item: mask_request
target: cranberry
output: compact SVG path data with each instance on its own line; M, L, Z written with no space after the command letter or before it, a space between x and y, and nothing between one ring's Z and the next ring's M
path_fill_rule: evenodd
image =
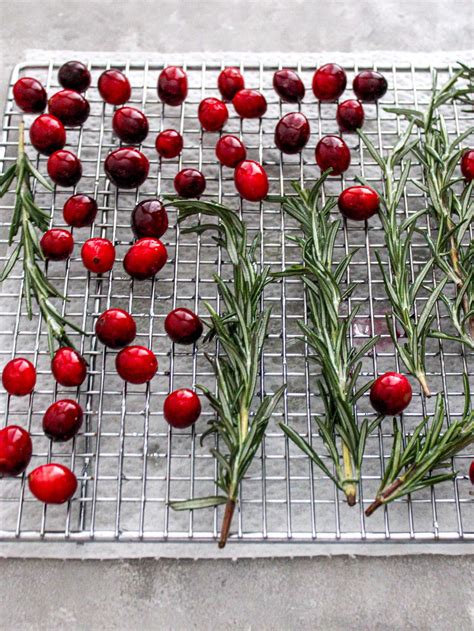
M345 71L337 64L330 63L322 66L314 73L312 84L313 92L317 99L323 102L329 102L337 100L343 93L346 87L347 79Z
M295 154L301 152L309 140L310 134L310 127L307 119L305 115L298 112L285 114L278 123L275 129L275 144L281 152L288 154Z
M36 371L34 365L28 360L24 358L14 358L7 363L3 369L2 374L2 380L3 386L8 393L13 396L26 396L32 392L36 383Z
M91 83L91 76L89 71L85 65L82 62L73 60L65 63L61 66L58 72L58 83L64 88L70 89L81 93L86 91L89 87Z
M125 189L132 189L141 186L145 181L148 175L149 169L149 162L147 157L137 149L130 147L125 147L114 150L107 156L104 166L105 172L107 176L115 186Z
M183 139L180 133L172 129L167 129L158 134L155 142L155 146L158 153L162 158L169 159L177 157L181 152L183 148Z
M43 114L36 118L33 122L29 130L30 140L34 148L40 153L48 156L58 150L63 148L66 142L66 134L63 123L57 117L47 114Z
M90 111L90 106L88 101L80 94L72 90L65 89L57 93L50 98L48 102L48 109L49 113L57 117L65 126L81 126L88 118Z
M68 468L60 464L54 463L50 463L39 466L28 475L28 482L31 493L40 501L47 504L62 504L70 500L73 496L77 488L77 479L74 473Z
M163 69L159 76L157 88L159 97L161 101L170 106L178 106L182 104L187 96L188 86L187 76L185 72L181 67L170 66Z
M256 90L244 89L237 92L232 101L233 106L241 118L261 118L265 113L267 109L267 103L265 98L261 93Z
M232 67L225 67L220 73L218 79L218 88L224 100L231 101L237 92L243 89L245 86L244 78L238 68Z
M43 235L40 241L40 245L45 258L54 261L60 261L68 259L73 252L74 244L74 240L72 235L68 230L54 228L46 231Z
M338 206L341 213L346 217L353 220L360 221L368 219L379 211L379 205L380 201L377 192L368 186L352 186L342 191L338 199Z
M473 460L470 465L469 472L469 477L471 484L473 484L474 486L474 460Z
M130 99L131 93L131 87L128 78L120 71L116 69L110 69L102 73L98 81L98 90L103 100L107 103L114 105L122 105Z
M115 247L108 239L97 237L86 240L81 249L81 256L84 266L91 272L99 274L108 272L112 269L115 259Z
M243 199L250 201L260 201L265 198L268 193L269 186L268 177L265 170L262 165L255 161L251 160L243 160L236 168L234 174L234 180L236 188Z
M113 129L118 138L122 141L128 144L139 144L143 142L148 135L149 127L148 120L144 113L137 109L129 106L124 106L117 110L114 114L112 122Z
M68 347L62 347L56 351L51 364L53 376L59 384L65 387L76 387L81 385L85 379L87 374L87 366L84 359L75 349Z
M409 404L412 398L412 389L408 380L404 375L393 372L387 372L376 379L370 390L370 401L375 410L380 414L393 416L401 413Z
M223 135L218 141L216 145L216 155L221 164L230 168L235 168L240 162L246 158L246 149L242 141L234 135Z
M387 91L388 86L387 81L382 74L374 71L363 71L356 75L353 81L353 90L359 100L367 102L375 102L384 96Z
M470 149L463 153L461 160L460 166L462 174L468 182L474 179L474 150Z
M204 130L211 132L215 132L221 130L227 121L228 119L228 109L224 102L216 98L207 98L200 102L198 110L198 118Z
M32 443L30 435L26 430L19 426L15 425L9 425L0 430L0 475L9 476L16 476L24 472L31 460L32 452Z
M64 442L69 440L74 437L82 426L83 418L83 411L81 407L75 400L67 399L63 399L55 402L47 409L43 417L43 430L47 437L56 442Z
M71 152L63 149L61 149L53 153L49 158L47 164L47 168L49 176L57 185L65 187L75 186L81 178L82 174L82 164L78 157Z
M350 99L339 104L337 109L336 118L339 128L343 132L352 132L362 127L364 122L364 110L362 105L358 100Z
M159 199L147 199L138 203L132 212L131 219L132 229L134 233L138 238L145 237L152 237L159 238L164 235L168 227L168 216L165 207Z
M173 342L180 344L191 344L197 341L202 334L203 330L202 322L196 314L187 308L180 307L175 309L168 314L164 323L164 327L166 332Z
M76 194L67 199L63 208L63 217L65 222L69 225L78 228L89 226L94 222L98 210L96 201L92 197L81 194Z
M276 92L282 101L290 103L296 103L301 101L305 94L305 87L300 77L295 71L288 69L282 69L275 72L273 78L273 86Z
M145 347L141 346L127 346L116 355L116 368L119 375L122 379L133 384L142 384L151 380L157 372L158 366L158 362L156 357L152 351Z
M97 320L95 327L95 332L99 340L105 345L110 348L116 349L126 346L132 342L136 335L136 324L134 319L127 311L117 308L111 308L102 313Z
M317 145L315 151L316 161L321 170L325 171L330 168L332 169L330 176L337 176L344 172L349 168L351 157L349 149L343 139L334 135L327 135L320 140Z
M140 239L129 248L124 258L123 265L126 272L132 277L138 280L143 280L152 278L156 273L162 269L167 260L167 252L166 248L162 242L155 238L146 237Z
M165 420L173 427L179 429L183 429L195 424L201 413L201 405L200 400L197 394L191 390L186 388L182 388L171 393L166 397L163 408L164 416Z
M204 175L199 170L192 168L185 168L177 173L174 179L174 186L176 191L181 197L188 198L199 197L204 191L206 187L206 181Z
M13 97L18 107L26 113L42 113L46 107L47 101L47 95L45 89L39 81L33 78L27 77L22 77L16 81L13 87Z

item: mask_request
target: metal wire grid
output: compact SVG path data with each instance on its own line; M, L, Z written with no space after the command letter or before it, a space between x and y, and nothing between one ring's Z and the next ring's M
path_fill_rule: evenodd
M76 191L96 196L100 214L91 229L74 230L76 250L71 261L49 265L48 275L70 300L63 308L65 315L92 333L96 317L109 306L120 306L132 312L138 323L138 342L153 348L161 363L157 377L147 386L124 385L114 374L115 353L102 347L93 336L75 336L75 342L90 364L88 380L76 393L60 388L51 377L44 329L38 317L29 323L21 299L21 266L17 264L10 279L3 284L0 333L1 365L13 356L28 356L38 368L37 390L27 399L1 398L3 424L17 422L31 430L35 450L30 468L47 461L59 461L75 469L80 487L70 505L46 508L33 499L22 478L0 480L0 539L192 541L208 541L218 537L222 509L177 513L168 509L167 501L215 493L216 463L209 454L210 439L201 447L199 440L211 411L205 406L201 420L191 430L178 432L168 427L161 414L164 397L174 388L198 384L215 385L201 345L191 349L173 346L164 333L163 320L170 309L182 304L205 316L204 299L220 308L212 273L229 274L228 260L206 236L181 235L172 208L166 240L170 260L155 281L131 282L120 265L131 238L129 214L137 200L173 191L172 179L181 166L197 166L207 177L206 197L230 204L262 238L259 260L277 270L298 261L298 251L285 237L298 229L274 204L243 204L235 194L231 171L217 166L214 151L217 134L201 133L197 119L197 105L204 96L217 95L216 80L222 65L184 63L191 84L187 101L180 109L161 106L156 97L156 77L165 63L107 63L90 60L93 86L87 93L92 115L81 130L68 130L68 144L83 161L84 175ZM306 300L299 281L288 279L268 287L263 304L273 306L269 339L262 362L260 381L261 396L287 382L286 393L270 424L262 448L242 485L239 510L234 520L232 540L304 541L473 540L474 497L470 496L466 472L472 451L454 459L459 476L438 488L395 503L366 520L362 510L374 496L391 444L390 422L369 438L358 507L349 509L332 483L283 436L276 423L283 419L311 439L316 449L322 445L313 419L323 411L315 386L317 370L299 337L298 320L306 317ZM312 138L301 156L281 156L274 146L273 131L278 118L295 107L280 103L272 89L272 73L283 65L241 65L248 86L262 89L270 105L262 121L240 121L232 110L225 132L241 134L251 157L262 161L269 173L272 193L288 192L292 179L311 184L319 174L313 157L318 136L336 132L335 104L317 104L309 89L318 58L315 63L297 67L308 89L301 108L311 122ZM383 322L388 306L373 251L384 252L380 222L373 218L367 227L345 222L337 246L341 254L358 247L346 280L358 284L347 308L361 305L350 339L356 345L373 333L383 335L373 354L365 359L362 380L392 369L403 370ZM99 74L108 67L121 67L132 81L132 104L144 110L150 121L150 133L142 148L151 160L150 178L138 192L115 191L103 175L103 159L118 142L111 132L112 107L102 102L95 88ZM472 373L473 357L454 344L433 340L428 345L427 364L431 388L444 393L450 419L462 413L461 373ZM398 64L378 68L387 76L390 88L381 105L420 105L428 99L433 68ZM86 414L83 430L73 442L52 445L41 432L41 416L54 399L76 395ZM33 75L43 80L50 94L57 88L57 64L52 63L16 67L12 75L4 118L0 158L4 169L14 160L20 115L12 102L12 85L20 75ZM87 273L80 262L79 246L92 235L108 236L117 245L118 259L112 273L101 278ZM343 177L331 179L325 194L336 194L359 174L379 186L380 172L354 136L346 136L352 153L352 167ZM365 130L384 152L393 145L403 124L380 107L367 105ZM169 126L182 131L186 145L179 159L160 162L153 147L156 132ZM52 194L36 191L37 203L52 211L52 225L64 225L60 209L72 191L59 189ZM425 413L433 411L433 400L425 400L414 386L414 400L402 419L407 434ZM451 133L458 133L472 123L472 116L454 105L445 111ZM399 212L407 216L427 203L423 195L409 183ZM6 233L12 209L12 197L1 200L1 260L7 259ZM409 254L412 277L429 254L421 238L413 243ZM444 331L450 327L447 316L438 305L435 320ZM357 408L358 417L374 414L364 397ZM449 67L439 67L443 79L453 70ZM358 66L346 67L350 82ZM42 157L36 161L44 173L46 160ZM417 301L418 310L426 297Z

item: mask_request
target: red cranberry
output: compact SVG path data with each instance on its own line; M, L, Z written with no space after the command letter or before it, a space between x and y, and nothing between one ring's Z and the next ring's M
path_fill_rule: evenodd
M53 376L59 384L65 387L76 387L81 385L85 379L87 374L87 366L84 359L75 349L68 347L62 347L56 351L51 364Z
M82 425L83 419L83 411L81 407L75 400L67 399L55 401L46 411L43 418L43 430L47 437L56 442L64 442L69 440L77 434Z
M127 346L116 355L116 368L119 375L122 379L133 384L142 384L152 380L158 369L158 362L156 357L152 351L142 346Z
M310 127L307 119L305 115L298 112L285 114L278 123L275 129L275 144L281 152L288 154L295 154L301 152L309 140L310 134Z
M75 186L81 178L82 174L82 164L78 157L71 152L63 149L61 149L53 153L48 159L47 166L48 174L55 184L65 187Z
M400 414L409 404L412 398L412 389L410 383L404 375L393 372L387 372L376 379L370 390L370 401L375 410L380 414L394 416Z
M68 468L60 464L54 463L50 463L39 466L28 475L28 482L31 493L40 501L47 504L62 504L70 500L73 496L77 488L77 479L74 473Z
M167 252L166 248L162 242L155 238L146 237L140 239L129 248L124 258L123 265L126 272L132 277L138 280L143 280L152 278L156 273L162 269L167 260Z
M288 69L282 69L275 72L273 78L273 86L276 92L282 101L290 103L296 103L301 101L305 94L305 87L300 77L295 71Z
M364 110L362 105L358 100L350 99L339 104L337 109L336 118L339 128L343 132L352 132L362 127L364 122Z
M338 199L338 206L341 213L346 217L353 220L360 221L366 220L375 214L379 211L379 205L380 201L377 192L368 186L352 186L342 191Z
M136 335L136 326L134 318L126 311L118 308L111 308L102 313L97 320L95 327L95 332L99 340L105 345L110 348L116 349L126 346L132 342Z
M131 93L131 87L128 78L120 71L116 69L110 69L102 73L98 81L98 90L103 100L107 103L114 105L122 105L130 99Z
M81 249L81 256L84 266L91 272L98 274L102 274L108 272L112 269L115 259L115 247L108 239L97 237L86 240Z
M234 174L234 182L238 192L244 200L253 201L260 201L264 199L268 193L269 187L268 177L265 170L262 165L255 161L251 160L243 160L236 168Z
M224 102L215 98L207 98L200 102L198 110L198 118L204 130L211 132L215 132L221 130L227 121L228 119L228 109Z
M192 168L185 168L177 173L174 179L174 186L176 191L181 197L190 198L199 197L204 191L206 187L206 181L204 175L196 169Z
M66 142L66 134L63 123L57 117L47 114L43 114L36 118L33 122L29 130L30 140L34 148L40 153L48 156L58 150L63 148Z
M40 113L44 111L47 103L47 95L45 89L39 81L33 78L23 77L16 81L13 87L13 97L18 107L26 113Z
M46 231L40 241L40 245L45 258L55 261L60 261L68 259L73 252L74 244L74 240L72 235L68 230L54 228Z
M168 216L165 207L159 199L147 199L138 203L135 207L132 213L131 218L132 229L134 233L138 238L145 237L152 237L159 238L164 235L168 227Z
M31 460L32 452L32 443L30 435L26 430L19 426L15 425L9 425L0 430L0 475L7 476L16 476L24 472Z
M149 162L147 157L137 149L130 147L125 147L114 150L110 153L105 160L104 169L107 176L116 187L126 189L132 189L141 186L145 181L148 175L149 169Z
M474 460L473 460L470 465L469 472L469 477L471 484L473 484L474 486Z
M89 103L85 97L75 91L66 89L57 93L50 98L48 102L48 109L49 113L57 117L65 126L81 126L88 118L90 111L90 107Z
M163 410L165 419L173 428L182 429L189 427L195 423L201 414L201 404L198 395L190 389L183 388L170 393L165 400Z
M331 176L337 176L346 171L349 167L351 159L350 152L348 147L342 138L334 135L327 135L320 140L317 145L315 151L316 161L321 170L325 171L331 167Z
M155 142L155 146L158 153L162 158L169 159L177 157L181 152L183 148L183 138L176 130L168 129L158 134Z
M317 99L323 102L329 102L337 100L343 93L346 87L347 81L346 74L342 67L336 64L329 63L324 65L317 69L313 77L312 86L313 92Z
M128 144L139 144L143 142L148 135L149 127L148 120L144 113L137 109L129 106L124 106L117 110L114 114L112 122L113 129L118 138L122 141Z
M225 67L220 73L218 79L218 88L224 100L231 101L237 92L241 90L245 87L244 79L238 68L232 67Z
M180 344L191 344L197 341L202 334L203 330L202 322L196 314L187 308L180 307L175 309L168 314L164 323L164 327L166 332L173 342Z
M242 141L234 135L223 135L218 141L216 145L216 155L221 164L230 168L235 168L240 162L246 158L246 149Z
M462 174L468 182L474 179L474 150L470 149L463 153L461 160L460 166Z
M72 60L65 63L61 66L58 72L58 83L64 88L74 90L81 93L86 91L89 87L91 82L91 76L89 71L85 65L81 62Z
M388 86L387 81L382 74L374 71L363 71L356 75L353 81L353 90L359 100L367 102L373 102L377 101L384 96L387 91Z
M170 106L178 106L182 104L187 96L188 86L187 76L185 72L181 67L170 66L163 69L159 76L157 88L159 97L161 101Z
M26 396L32 392L36 383L36 372L35 368L31 362L24 358L14 358L7 363L3 369L2 376L2 380L3 386L8 393L13 396Z
M81 194L77 194L68 198L63 207L63 217L65 222L69 225L78 228L89 226L94 222L98 210L96 201L92 197Z
M234 108L241 118L261 118L265 113L267 109L267 103L265 98L261 93L256 90L244 89L237 92L232 101Z

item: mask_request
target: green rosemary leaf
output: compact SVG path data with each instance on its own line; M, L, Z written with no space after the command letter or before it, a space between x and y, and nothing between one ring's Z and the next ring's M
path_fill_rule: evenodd
M320 457L307 441L300 436L293 428L282 423L279 423L282 430L294 443L304 453L322 470L324 474L336 484L340 488L341 488L338 480L329 470Z
M226 503L227 498L223 496L208 496L200 498L178 501L170 501L169 505L172 509L177 511L188 510L200 509L204 508L215 507Z

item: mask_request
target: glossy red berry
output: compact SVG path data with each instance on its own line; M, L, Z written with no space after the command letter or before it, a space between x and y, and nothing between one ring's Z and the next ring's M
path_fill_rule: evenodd
M268 195L269 185L268 177L265 170L262 165L255 161L251 160L243 160L236 168L234 174L234 182L237 190L241 197L249 201L261 201Z
M358 100L350 99L339 104L337 109L336 118L339 128L343 132L352 132L362 127L364 122L364 110L362 105Z
M342 67L337 64L329 63L318 68L314 74L312 84L313 92L316 98L323 102L329 102L337 100L343 93L346 87L347 81L346 74Z
M380 200L376 191L368 186L352 186L342 191L338 199L338 206L341 214L350 219L358 221L362 221L368 219L379 211Z
M129 106L124 106L115 111L112 122L112 126L115 133L120 140L128 144L139 144L143 142L148 135L149 127L148 120L144 113L137 109Z
M83 411L81 407L75 400L69 399L63 399L55 402L47 409L43 417L43 430L46 436L56 442L64 442L69 440L77 434L82 425L83 419Z
M141 186L145 181L148 176L149 170L149 162L147 157L137 149L132 147L125 147L114 150L110 153L105 160L104 169L107 176L116 187L126 189L132 189Z
M112 269L115 259L116 254L114 245L108 239L97 237L87 240L83 245L81 251L81 256L84 266L91 272L98 274L102 274L108 272Z
M75 475L69 468L57 463L50 463L39 466L28 475L28 482L31 493L40 501L47 504L62 504L70 500L76 491L77 487L77 479Z
M40 245L45 258L54 261L60 261L68 259L73 252L74 244L74 240L72 235L68 230L54 228L46 231L43 235L40 241Z
M232 101L233 106L241 118L261 118L265 113L267 109L267 103L265 97L258 90L244 89L237 92Z
M182 104L187 96L188 86L187 76L185 72L181 67L170 66L163 69L159 76L157 88L159 97L162 102L170 106L178 106Z
M273 78L273 85L274 89L282 101L289 103L296 103L301 101L305 94L305 88L301 79L297 73L290 69L282 69L275 72Z
M176 191L181 197L190 198L199 197L204 191L206 187L206 181L204 175L199 170L192 168L185 168L177 173L174 179L174 186Z
M13 396L26 396L32 392L36 383L36 371L34 365L28 360L24 358L14 358L7 363L3 369L2 374L2 382L3 386L8 393Z
M471 484L473 484L474 486L474 460L473 460L470 465L469 470L469 477Z
M0 476L16 476L24 472L31 460L32 452L32 442L29 432L17 425L9 425L0 430Z
M468 182L472 181L474 178L474 149L469 149L463 153L461 160L460 166L462 174Z
M48 102L48 109L49 113L57 117L65 126L81 126L88 118L90 111L90 105L86 98L74 90L65 89L53 95Z
M127 346L118 353L116 357L116 368L119 375L123 380L135 384L143 384L151 380L158 370L158 362L156 357L152 351L145 347L141 346Z
M129 248L124 258L123 265L126 272L132 277L138 280L144 280L152 278L156 273L162 269L167 260L167 249L159 239L148 237L140 239Z
M155 142L155 146L158 153L162 158L169 159L177 157L181 152L183 148L183 137L175 130L171 129L167 129L158 134Z
M27 77L22 77L16 81L13 87L13 95L15 102L20 109L27 113L42 113L46 107L47 101L47 95L45 89L39 81L33 78Z
M85 379L87 374L87 366L84 359L75 349L68 347L62 347L56 351L51 364L53 376L59 384L65 387L76 387L81 385Z
M200 104L198 110L198 118L204 130L211 132L215 132L221 130L227 121L228 119L228 109L224 102L219 99L210 97L203 100Z
M392 416L400 414L409 404L412 398L412 389L408 380L404 375L393 372L387 372L376 379L370 390L370 401L375 410L380 414Z
M234 67L225 67L220 73L218 79L218 88L224 100L231 101L237 92L241 90L245 87L244 79L239 69Z
M373 71L363 71L356 75L353 81L353 90L358 99L365 102L375 102L384 96L388 88L388 84L386 79L381 73Z
M63 217L65 222L69 225L78 228L89 226L94 222L98 210L96 201L92 197L81 194L77 194L68 198L63 207Z
M162 202L158 199L147 199L138 203L132 212L131 219L131 226L134 233L138 238L147 237L152 237L159 238L164 235L168 227L168 214Z
M134 339L136 335L136 324L134 319L127 311L117 308L111 308L102 313L97 320L95 327L95 332L99 340L106 346L113 349L122 348L130 344Z
M65 187L75 186L81 178L82 174L82 164L78 157L71 152L63 149L61 149L53 153L48 159L47 168L49 176L55 184Z
M293 154L300 153L306 145L310 136L310 127L307 119L305 115L299 112L285 114L276 125L274 139L276 145L281 152L287 154Z
M63 124L57 117L47 114L43 114L36 118L31 125L29 132L30 140L34 148L40 153L48 156L58 150L63 148L66 142L66 132Z
M167 316L164 323L164 327L166 332L173 342L180 344L191 344L197 341L202 334L203 330L203 325L199 317L192 311L182 306L171 311Z
M83 63L79 61L72 60L65 63L61 66L58 72L58 83L64 88L74 90L77 92L85 92L89 87L91 83L91 76L89 71Z
M114 105L122 105L130 99L131 93L131 87L128 78L120 71L116 69L110 69L102 73L98 81L98 90L103 100L107 103Z
M349 168L351 159L350 151L347 145L342 138L334 135L326 135L317 144L315 152L316 161L322 172L330 168L332 169L330 176L337 176L344 172Z
M197 394L191 390L186 388L182 388L171 393L166 397L163 408L164 416L165 420L173 427L179 429L183 429L189 427L195 423L201 414L201 405L200 400Z
M230 168L235 168L240 162L246 158L246 149L242 141L234 135L225 135L218 139L216 146L216 155L221 164Z

